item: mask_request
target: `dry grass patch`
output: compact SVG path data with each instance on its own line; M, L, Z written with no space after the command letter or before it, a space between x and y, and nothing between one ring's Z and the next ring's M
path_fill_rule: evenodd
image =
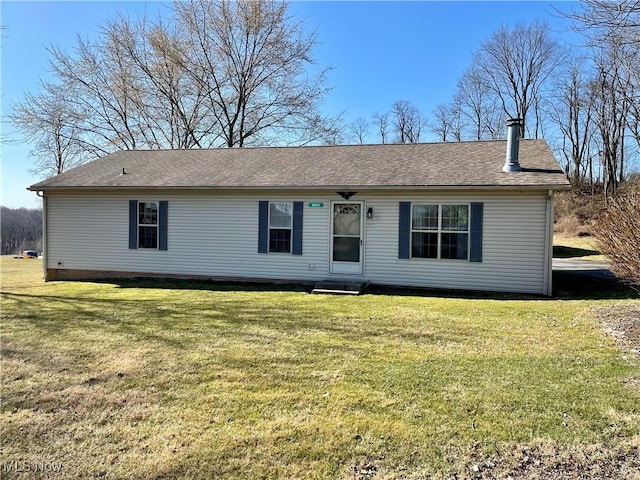
M313 296L293 288L235 287L203 283L167 282L133 282L113 283L39 282L38 264L2 259L2 379L1 442L4 462L59 462L63 468L53 478L376 478L416 478L472 475L475 446L485 457L542 440L560 451L585 452L595 444L616 453L640 434L640 393L624 382L640 375L637 360L625 357L586 310L608 302L603 300L544 300L506 296L489 297L369 295L354 298ZM4 470L5 478L25 478L22 474Z
M591 227L589 224L585 224L576 214L570 214L559 218L558 218L554 224L554 230L555 234L570 238L574 237L579 238L591 236Z

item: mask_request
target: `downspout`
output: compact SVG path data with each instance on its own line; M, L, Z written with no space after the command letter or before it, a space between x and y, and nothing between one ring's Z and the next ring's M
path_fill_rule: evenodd
M543 291L544 295L549 296L553 295L552 275L553 265L553 234L554 212L554 190L548 190L546 200L546 224L545 241L544 280Z
M48 248L47 241L48 237L47 232L47 198L43 191L37 191L36 195L42 199L42 241L43 263L43 277L46 282L48 280L47 275L47 266Z

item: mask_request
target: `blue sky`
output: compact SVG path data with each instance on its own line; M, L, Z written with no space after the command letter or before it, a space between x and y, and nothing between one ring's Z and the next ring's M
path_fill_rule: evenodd
M567 21L558 17L552 6L566 11L576 5L571 2L522 2L510 1L488 2L416 2L320 2L299 1L291 3L291 15L303 22L306 28L316 31L318 43L315 56L319 65L333 65L328 81L333 89L323 104L326 114L344 112L345 121L361 116L369 119L374 112L386 112L395 100L409 100L428 115L437 105L450 101L458 78L469 65L474 50L499 27L537 19L546 20L560 39L568 40ZM1 21L4 29L1 41L2 139L2 192L0 204L11 207L36 207L41 204L34 193L25 191L26 187L41 179L28 173L35 165L29 154L30 147L21 142L4 117L27 90L36 90L40 81L49 75L47 46L54 45L70 50L77 35L92 38L100 26L120 13L134 17L143 12L153 16L166 14L170 6L165 2L104 1L42 2L2 0L0 5ZM427 134L424 141L434 139Z

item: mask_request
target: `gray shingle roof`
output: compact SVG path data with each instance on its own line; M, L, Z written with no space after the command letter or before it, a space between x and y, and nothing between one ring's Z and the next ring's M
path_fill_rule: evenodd
M283 188L381 189L386 188L543 188L564 189L570 185L544 140L520 140L520 162L523 172L503 173L501 169L505 161L506 141L456 142L438 143L294 147L268 147L262 148L122 151L111 154L31 186L29 190L76 189L155 189L178 188L182 189ZM127 175L120 175L124 167Z

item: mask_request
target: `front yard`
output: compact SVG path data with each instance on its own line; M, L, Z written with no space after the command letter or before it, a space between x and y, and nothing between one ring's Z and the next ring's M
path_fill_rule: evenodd
M631 290L619 300L562 298L553 300L510 296L491 296L370 294L357 297L316 296L281 287L229 287L216 284L154 281L109 283L41 282L41 261L2 259L2 347L1 476L5 478L289 478L357 479L482 478L578 478L586 472L592 477L638 478L640 437L640 363L632 353L619 349L593 316L591 308L636 303Z

